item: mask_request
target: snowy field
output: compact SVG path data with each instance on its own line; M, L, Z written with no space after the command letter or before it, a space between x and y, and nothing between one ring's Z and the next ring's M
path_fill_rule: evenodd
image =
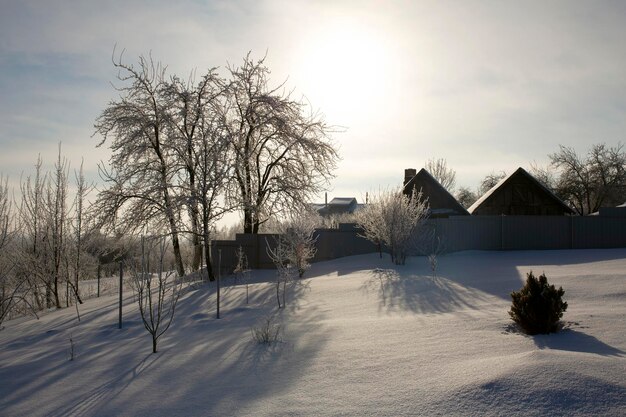
M39 319L8 321L0 334L0 416L309 416L332 415L358 416L595 415L626 415L626 249L598 250L506 252L463 252L440 257L437 276L433 278L425 258L411 258L405 266L393 267L387 256L381 261L376 254L350 257L316 264L289 294L287 308L278 315L284 330L281 342L269 347L252 342L251 327L276 308L272 271L254 271L248 306L245 302L245 286L233 285L224 288L222 318L215 320L215 291L207 285L188 290L181 298L173 326L160 341L158 354L152 354L150 337L144 329L130 294L126 299L123 330L117 330L116 296L88 300L82 307L82 322L76 322L74 308L53 312ZM531 337L518 333L509 318L510 292L520 288L528 271L545 272L550 283L563 287L569 307L564 316L565 329L561 333ZM74 342L77 357L69 362L70 336Z

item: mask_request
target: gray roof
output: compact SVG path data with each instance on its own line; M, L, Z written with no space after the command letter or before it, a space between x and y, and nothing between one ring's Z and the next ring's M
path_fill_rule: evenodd
M329 203L329 205L340 206L348 206L357 202L355 197L334 197Z

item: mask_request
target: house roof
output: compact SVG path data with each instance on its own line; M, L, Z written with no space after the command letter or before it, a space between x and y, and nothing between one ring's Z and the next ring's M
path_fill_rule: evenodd
M405 194L409 194L414 187L418 190L422 190L423 196L427 198L431 214L446 215L469 215L468 211L425 169L423 168L418 172L409 180L405 184L403 190Z
M328 204L324 203L314 203L310 206L317 211L321 215L337 214L346 213L351 213L362 207L359 205L356 198L352 197L334 197Z
M356 204L357 202L356 198L350 197L334 197L329 203L329 205L340 206L349 206L353 204Z
M547 194L563 208L565 212L573 214L573 210L568 206L557 196L549 189L528 172L521 167L518 168L518 169L502 179L469 207L468 212L471 214L488 200L502 187L509 182L515 177L521 175L527 178Z

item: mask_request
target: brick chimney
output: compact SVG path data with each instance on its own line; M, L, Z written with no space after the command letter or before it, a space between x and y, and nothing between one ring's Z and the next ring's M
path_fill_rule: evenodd
M410 168L409 169L405 169L405 173L403 185L405 185L416 175L417 171L416 169Z

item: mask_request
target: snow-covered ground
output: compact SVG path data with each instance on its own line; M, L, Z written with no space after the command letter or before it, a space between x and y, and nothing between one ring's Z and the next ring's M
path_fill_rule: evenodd
M437 275L433 278L425 258L411 258L405 266L396 267L376 254L357 256L316 264L290 293L287 308L278 315L284 327L283 342L270 346L253 343L250 329L262 318L276 310L275 291L271 281L274 271L255 271L250 289L250 304L245 304L245 286L239 285L224 288L221 320L215 320L215 292L209 285L190 290L181 298L173 326L161 339L158 354L152 354L150 337L143 327L130 294L126 301L123 330L117 328L116 297L88 300L82 308L82 322L76 322L74 309L53 312L38 320L9 321L0 333L0 414L4 416L72 415L123 416L218 416L345 415L350 416L453 415L626 415L626 249L600 250L505 252L463 252L440 257ZM565 330L558 334L531 337L518 333L509 318L510 292L520 288L528 271L545 272L550 283L563 287L569 307L564 316ZM75 344L76 358L69 362L70 336Z

